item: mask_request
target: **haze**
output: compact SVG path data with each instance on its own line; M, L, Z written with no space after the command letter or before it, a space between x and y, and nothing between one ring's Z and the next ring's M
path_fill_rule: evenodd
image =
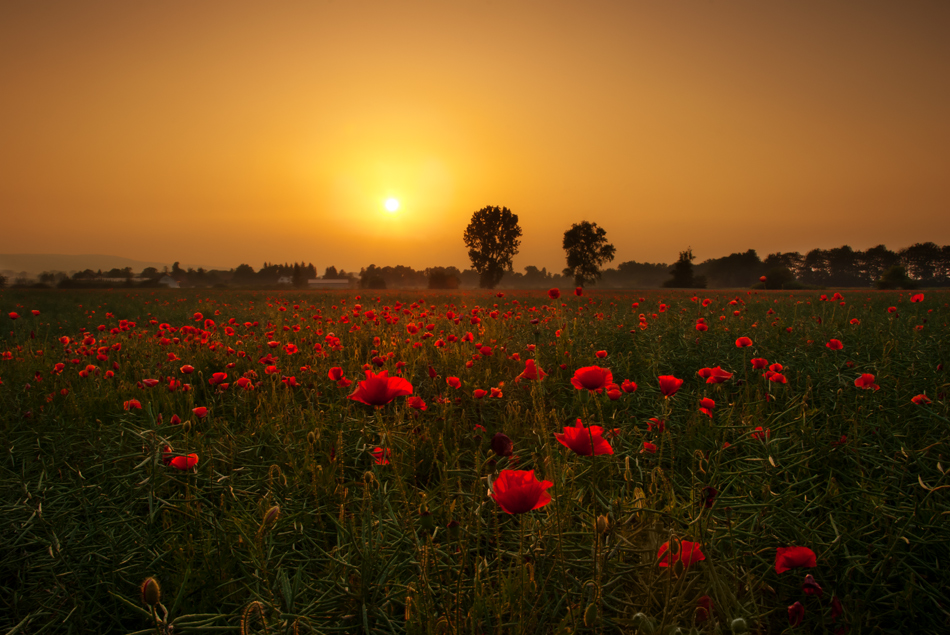
M563 269L562 235L571 224L588 219L605 228L620 261L672 262L689 245L700 261L752 248L761 254L846 244L860 250L881 243L895 250L919 241L950 243L950 3L914 2L279 2L7 2L0 4L0 205L7 252L72 254L107 253L149 261L235 265L299 260L356 271L366 265L469 266L461 235L474 210L501 204L519 215L525 237L514 264ZM401 202L395 214L383 208L389 197Z

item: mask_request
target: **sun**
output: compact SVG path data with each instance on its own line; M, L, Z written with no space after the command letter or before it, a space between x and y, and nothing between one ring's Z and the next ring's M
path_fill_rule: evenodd
M388 198L384 204L385 209L390 212L395 212L399 209L400 205L399 201L394 198Z

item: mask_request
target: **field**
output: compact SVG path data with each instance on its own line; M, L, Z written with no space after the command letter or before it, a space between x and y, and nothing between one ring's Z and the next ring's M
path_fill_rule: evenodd
M543 292L255 292L215 291L69 292L0 290L0 519L0 632L481 633L897 633L950 631L950 463L948 293L707 291L699 292Z

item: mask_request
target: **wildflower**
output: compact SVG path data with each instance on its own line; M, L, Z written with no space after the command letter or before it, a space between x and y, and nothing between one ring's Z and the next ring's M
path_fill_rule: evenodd
M534 475L534 471L510 470L502 470L492 486L492 497L507 514L521 514L547 505L551 500L551 496L545 491L554 485L549 481L538 481Z
M754 439L764 441L769 439L771 435L770 428L765 429L761 426L757 426L752 432L750 436Z
M763 358L754 358L750 360L752 365L755 370L762 370L768 366L768 361Z
M427 404L421 397L417 396L410 396L407 400L407 404L409 407L419 411L427 411Z
M865 373L855 380L854 385L859 388L867 390L868 389L872 389L876 391L881 388L875 382L875 376L869 373Z
M538 365L537 367L535 360L529 359L525 361L525 370L514 379L517 382L523 379L528 380L541 380L548 375Z
M555 288L553 288L548 291L548 295L550 299L555 300L560 298L560 293L559 289Z
M826 345L826 347L832 350L843 350L843 344L840 340L836 339L831 339Z
M174 468L183 471L190 469L198 464L198 456L196 453L192 453L185 456L177 456L170 459L169 465Z
M475 389L473 392L473 397L477 400L479 400L483 398L487 395L488 395L488 391L487 391L483 389Z
M740 348L751 347L753 344L752 340L748 337L744 336L736 339L736 346Z
M413 387L406 379L399 377L389 377L388 371L382 371L378 374L374 374L370 369L365 372L366 379L359 382L357 388L348 398L371 406L380 407L389 403L396 397L413 394Z
M788 607L788 618L790 626L797 627L802 623L804 616L804 607L800 602L796 601L794 604Z
M582 422L578 417L575 427L565 427L563 433L555 433L556 439L563 445L569 448L578 454L584 456L604 454L614 454L610 444L602 437L603 429L599 426L592 426L585 428Z
M142 583L140 587L142 602L147 605L154 607L160 602L161 596L161 591L158 581L153 577L147 577Z
M372 452L374 459L375 464L380 465L388 465L390 461L388 460L391 455L391 450L388 448L384 448L376 447Z
M186 364L180 367L180 372L183 374L190 374L194 372L194 367Z
M680 552L671 555L669 542L663 543L658 550L657 557L659 561L658 565L663 569L678 561L683 563L684 568L688 568L693 563L705 560L705 556L702 552L700 543L683 540L680 544Z
M193 409L193 414L199 419L206 418L208 411L208 407L197 407Z
M923 293L920 293L912 295L910 301L913 303L918 303L923 302L924 298L924 294Z
M807 595L812 595L820 598L824 592L822 588L811 574L807 574L805 578L802 587L803 592Z
M720 365L714 368L704 368L697 371L698 376L705 379L707 384L717 384L722 383L733 377L733 374L722 369Z
M643 446L640 453L644 453L655 454L657 451L657 446L649 441L644 441Z
M661 392L666 397L673 396L679 389L684 381L673 376L659 376L658 379Z
M575 296L579 297L583 295L583 291L582 287L577 287L574 292L575 294Z
M128 400L123 403L124 410L129 411L135 409L141 410L142 406L139 400L135 399Z
M626 393L632 393L636 391L638 387L636 383L626 379L620 385L621 390Z
M490 444L492 450L500 457L510 457L513 451L513 444L510 438L503 433L499 432L492 437Z
M458 390L461 386L461 380L456 377L448 377L445 382L451 387Z
M574 374L571 380L572 385L579 390L586 389L592 392L602 392L608 383L612 383L613 379L611 371L607 369L596 366L590 366L577 369Z
M701 412L711 418L712 416L712 411L715 407L715 401L711 399L707 398L703 398L700 402L700 412Z
M927 396L923 394L919 394L911 398L913 403L919 405L926 405L931 403L931 400Z
M796 547L778 547L776 552L775 565L776 574L780 574L792 569L802 567L808 567L813 568L817 566L815 553L810 548L794 546Z

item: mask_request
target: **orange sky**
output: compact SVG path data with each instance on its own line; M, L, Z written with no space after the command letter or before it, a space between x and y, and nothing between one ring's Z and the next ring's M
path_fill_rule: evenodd
M883 243L895 250L918 241L950 242L950 3L940 0L914 2L802 0L791 1L435 2L299 1L295 2L0 2L0 212L6 253L108 253L143 260L225 266L301 260L353 270L368 265L469 266L461 235L475 209L502 204L520 216L524 236L514 264L563 269L562 232L581 219L599 223L617 248L615 264L627 260L672 262L690 244L699 261L754 247L760 254L849 244L860 249ZM389 195L401 200L401 211L389 215L382 204Z

